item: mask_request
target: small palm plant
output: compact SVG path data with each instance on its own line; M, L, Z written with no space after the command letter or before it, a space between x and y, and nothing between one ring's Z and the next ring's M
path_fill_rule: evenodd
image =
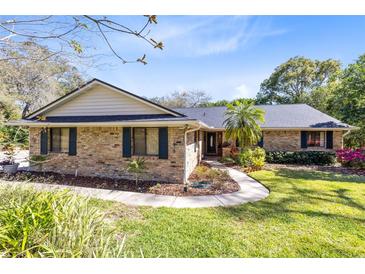
M253 101L249 100L239 100L227 105L227 109L225 113L226 117L227 117L224 123L226 130L226 139L237 140L241 148L242 147L249 146L255 144L260 140L261 136L261 130L259 122L264 123L264 111L255 107Z
M138 184L141 174L145 172L146 168L145 165L145 160L142 158L138 158L133 160L128 163L127 171L134 174L135 178L136 186L138 186Z

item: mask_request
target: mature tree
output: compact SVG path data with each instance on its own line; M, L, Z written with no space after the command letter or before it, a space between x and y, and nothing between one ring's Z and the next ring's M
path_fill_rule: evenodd
M2 86L0 82L0 124L6 121L11 119L15 119L20 117L20 108L16 105L15 100L15 98L8 96L2 91Z
M211 99L211 98L206 92L197 90L194 90L190 91L176 91L169 95L160 97L155 97L150 99L150 100L163 106L172 108L187 107L198 107L207 104Z
M14 98L8 95L1 91L2 89L2 85L0 82L0 149L5 144L10 142L18 144L20 143L25 144L28 142L28 131L25 129L20 127L14 128L16 127L5 126L5 122L11 119L17 119L21 116L21 111L19 107L16 103Z
M8 19L4 18L0 18L0 48L13 47L17 43L22 43L31 39L37 43L44 46L52 46L51 50L55 55L67 56L74 60L76 56L83 59L88 58L95 60L98 57L95 53L95 46L100 41L109 51L113 55L124 63L130 63L139 62L143 64L147 64L146 55L144 54L132 59L126 58L116 47L120 42L121 38L125 36L144 41L146 44L158 49L163 49L163 43L150 37L150 31L149 27L157 23L157 17L154 15L147 15L141 19L140 26L129 26L114 17L108 16L92 16L84 15L82 16L29 16L15 17ZM11 44L7 43L12 40Z
M214 101L205 103L198 105L201 107L206 107L223 106L227 106L228 104L232 104L236 101L249 101L254 103L256 102L255 99L239 98L240 99L235 99L230 101L226 100L222 100Z
M76 68L67 61L58 55L54 55L45 47L39 45L31 41L27 41L13 49L9 48L2 48L0 51L0 58L5 58L0 63L0 82L2 86L2 92L16 99L22 110L22 118L30 112L42 106L77 87L83 83L83 78Z
M200 105L200 107L212 107L221 106L225 106L230 103L233 103L233 101L229 101L224 99L223 100L219 100L210 102L206 102L206 103Z
M328 108L331 114L342 121L352 125L360 127L360 130L356 130L345 136L345 145L350 146L365 147L365 54L359 57L354 64L350 64L344 71L341 77L341 84L337 87L330 100Z
M236 101L232 104L227 104L227 109L225 114L227 118L224 123L226 130L226 138L233 140L238 140L240 147L249 146L255 144L260 140L261 136L261 129L259 123L264 123L264 111L255 107L252 101L246 100L248 101Z
M325 61L313 60L302 57L295 57L290 59L276 68L269 78L264 80L256 99L258 104L271 104L294 103L307 103L317 108L322 109L323 105L323 101L328 92L330 92L332 87L338 79L340 71L340 64L338 61L330 59Z

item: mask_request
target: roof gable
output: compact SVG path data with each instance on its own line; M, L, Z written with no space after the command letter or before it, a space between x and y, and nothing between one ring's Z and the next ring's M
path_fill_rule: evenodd
M182 117L183 115L174 111L154 103L148 100L99 80L94 79L78 89L62 97L42 108L27 116L27 118L33 118L40 115L51 116L87 116L110 115L124 115L169 114L178 117Z

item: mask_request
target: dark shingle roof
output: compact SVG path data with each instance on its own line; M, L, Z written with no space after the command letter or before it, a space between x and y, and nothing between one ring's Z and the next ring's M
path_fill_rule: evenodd
M184 116L178 117L168 114L143 114L139 115L115 115L93 116L48 116L45 120L31 119L26 119L20 120L24 123L32 123L36 122L43 123L78 123L113 122L129 122L133 121L137 122L170 121L188 121L197 120L192 118Z
M256 107L265 110L265 122L260 126L263 128L349 128L350 126L340 121L305 104L285 104L281 105L256 105ZM187 117L200 120L211 127L220 128L224 128L225 113L226 107L204 107L202 108L175 108L174 110L187 116Z

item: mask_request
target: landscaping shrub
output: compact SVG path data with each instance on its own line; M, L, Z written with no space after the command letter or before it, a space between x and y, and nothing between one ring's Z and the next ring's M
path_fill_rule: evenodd
M195 181L208 181L212 183L212 187L219 190L222 189L225 183L231 180L231 178L229 174L226 170L221 170L209 167L210 166L202 165L198 165L194 170L192 177L193 177Z
M336 155L334 152L320 151L299 151L295 152L277 151L270 151L266 153L266 160L268 163L283 164L293 164L316 165L333 165L336 161Z
M248 148L241 150L239 153L232 156L236 163L237 164L243 167L249 168L254 170L258 170L260 169L264 166L265 162L265 150L259 147L257 147L253 149Z
M253 167L256 169L261 169L265 164L266 155L265 154L265 150L261 148L258 147L254 149L252 154L251 165Z
M194 172L194 176L195 174L197 180L201 180L216 181L226 181L230 179L230 177L227 171L224 171L217 169L212 168L208 166L203 165L199 165L195 168Z
M122 256L123 239L117 239L112 230L106 225L104 217L95 207L91 206L88 199L79 197L65 192L42 192L26 187L11 187L7 186L0 186L0 257L115 257Z
M346 148L347 149L343 149L336 151L337 160L344 166L350 167L365 168L365 151L360 149L356 149Z
M250 149L244 149L237 155L236 159L236 163L240 165L240 166L247 167L251 166L253 154L253 151Z

